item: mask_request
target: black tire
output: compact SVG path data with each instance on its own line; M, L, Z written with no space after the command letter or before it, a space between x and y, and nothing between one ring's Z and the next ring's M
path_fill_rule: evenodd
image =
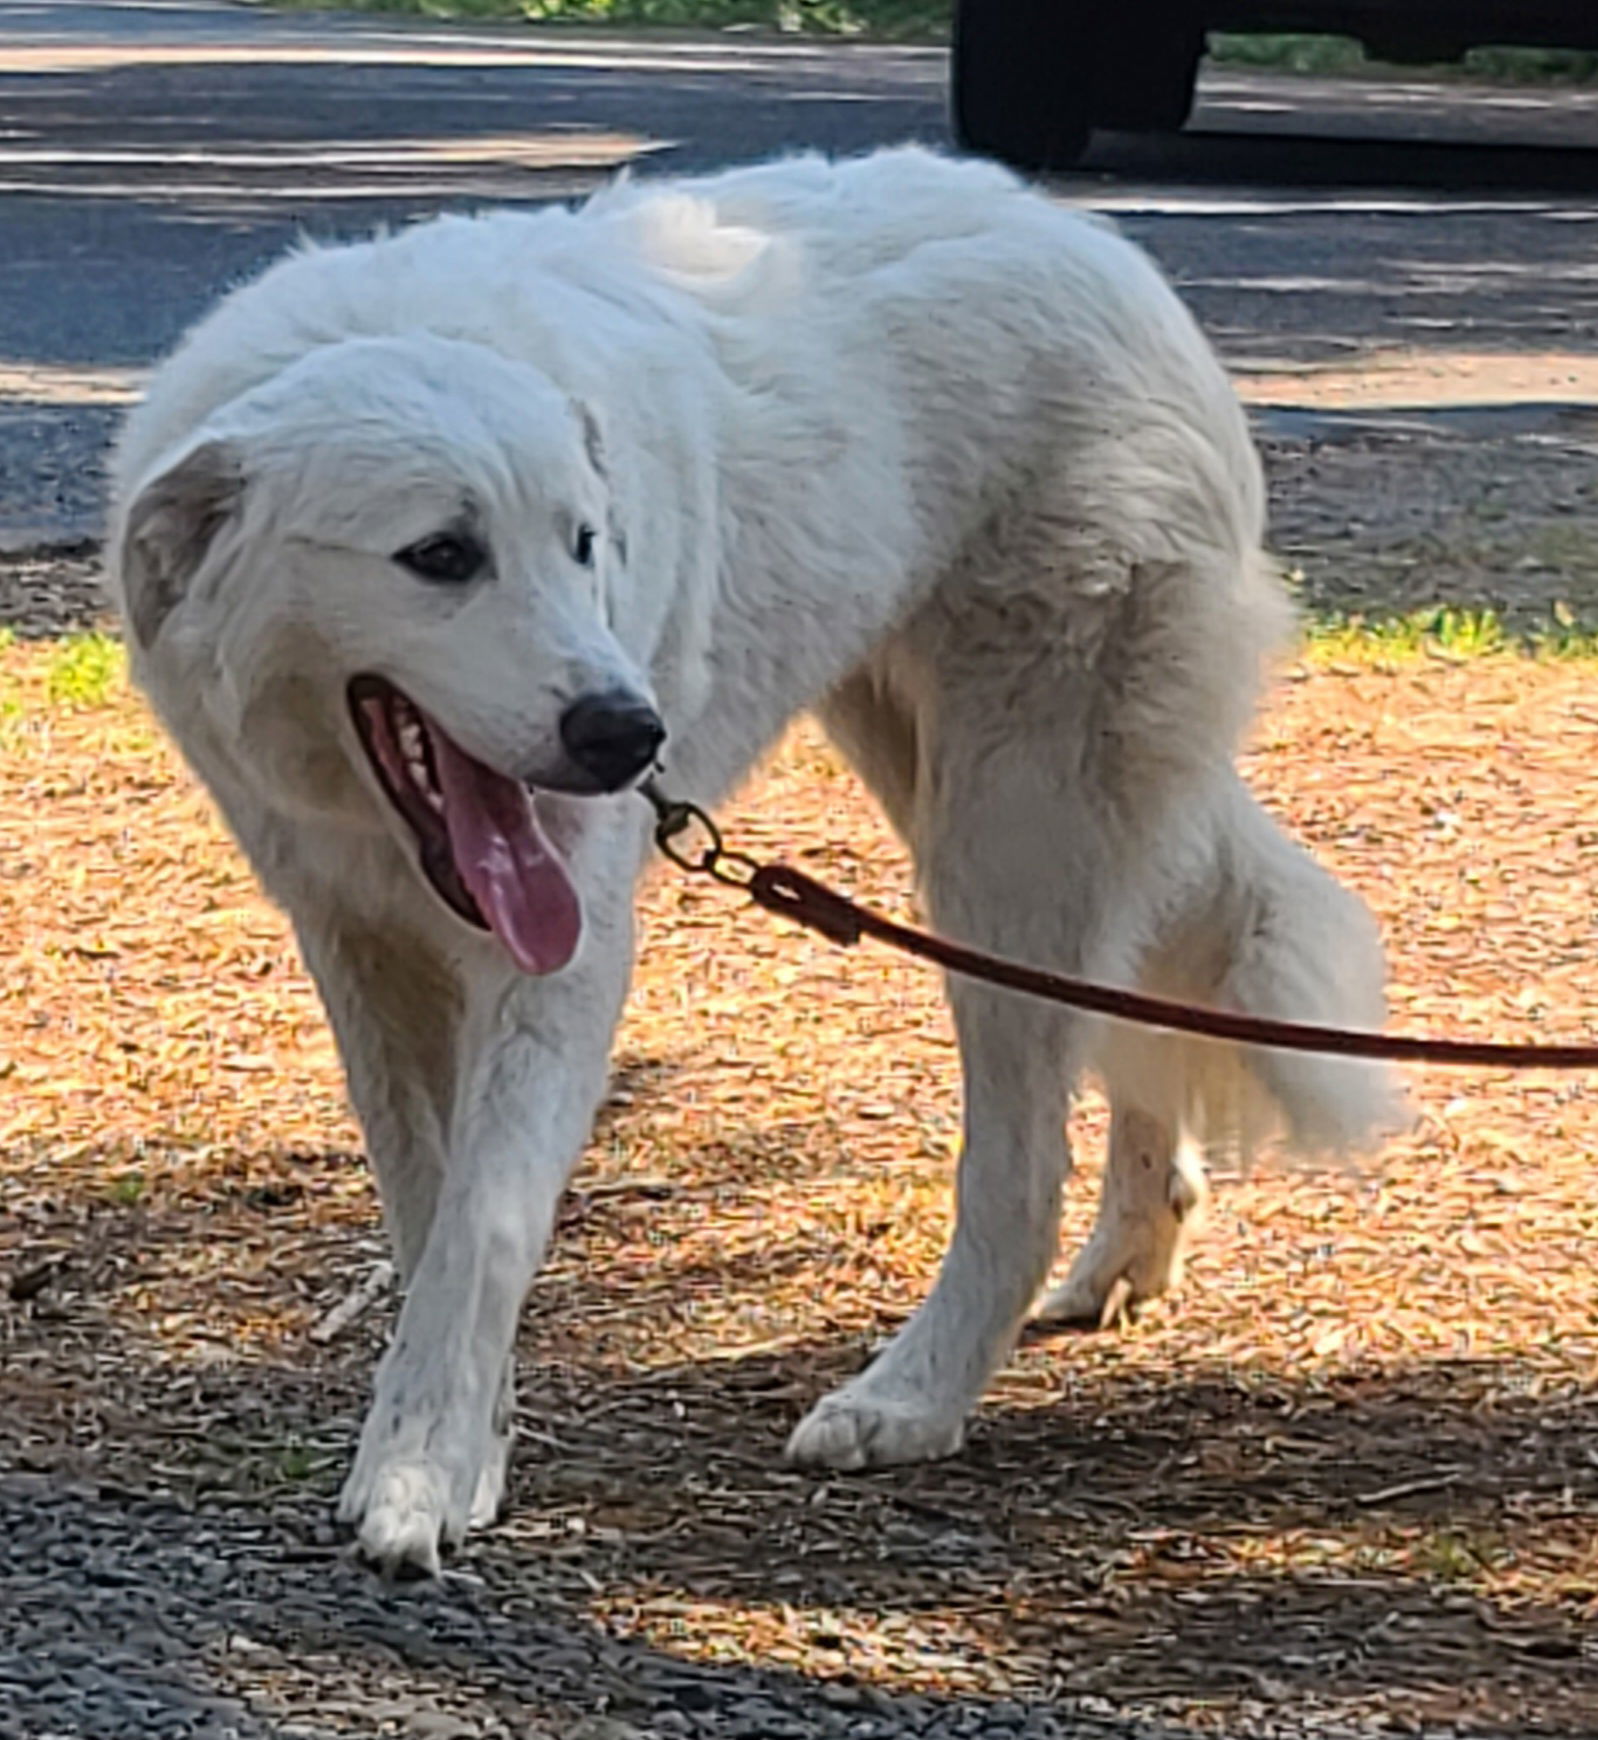
M1088 104L1092 57L1090 35L1076 0L956 0L951 53L951 122L956 139L964 149L994 157L1026 173L1068 167L1086 150L1092 125Z
M1126 3L1134 27L1107 23L1096 47L1093 88L1089 104L1094 125L1116 130L1178 132L1191 115L1204 36L1198 28L1158 7L1145 8L1142 14Z

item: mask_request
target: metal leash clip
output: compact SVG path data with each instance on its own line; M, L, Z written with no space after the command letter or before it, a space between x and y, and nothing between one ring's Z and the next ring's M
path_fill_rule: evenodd
M727 850L720 830L709 814L693 802L669 798L653 776L636 788L655 812L654 843L661 853L677 866L692 874L706 875L727 886L743 889L749 888L759 867L754 859L743 853ZM690 842L696 838L701 842L695 851Z

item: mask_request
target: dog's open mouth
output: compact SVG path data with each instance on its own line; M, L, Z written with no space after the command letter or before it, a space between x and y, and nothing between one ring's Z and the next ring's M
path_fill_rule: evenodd
M348 701L358 734L385 793L418 839L421 867L440 898L465 921L496 936L522 970L536 975L557 971L570 961L580 941L582 918L578 897L566 868L541 826L534 791L468 755L404 693L379 676L359 675L348 684Z

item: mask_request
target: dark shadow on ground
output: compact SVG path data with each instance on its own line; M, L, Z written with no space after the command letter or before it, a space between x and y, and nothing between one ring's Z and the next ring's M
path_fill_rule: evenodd
M71 633L113 627L110 603L103 582L98 546L92 539L78 539L63 545L41 544L30 538L21 540L21 549L0 549L0 631L8 631L23 639L48 639Z
M1590 1538L1598 1520L1598 1389L1500 1361L1441 1362L1309 1376L1204 1363L1157 1371L1072 1370L1070 1344L1061 1344L1061 1397L1048 1406L985 1408L963 1453L947 1463L874 1475L812 1477L783 1467L780 1445L801 1408L855 1365L860 1348L836 1341L646 1372L569 1360L524 1364L522 1434L507 1521L469 1544L442 1583L395 1590L350 1562L328 1514L364 1402L376 1331L273 1365L220 1351L197 1365L65 1316L58 1333L100 1343L97 1358L54 1359L48 1291L7 1313L11 1359L0 1385L0 1483L0 1605L10 1592L30 1659L69 1666L91 1645L146 1696L236 1698L260 1720L302 1705L353 1714L386 1699L486 1711L601 1708L642 1725L675 1710L713 1733L830 1734L869 1714L924 1734L1018 1731L1027 1707L1065 1712L1083 1695L1167 1711L1350 1708L1572 1737L1597 1731L1598 1665L1585 1638L1594 1599ZM753 1613L766 1615L757 1666L713 1647ZM1518 1584L1516 1564L1563 1557L1570 1576Z
M1598 150L1575 143L1556 146L1506 144L1434 143L1408 138L1340 138L1291 132L1229 132L1205 128L1174 135L1105 134L1098 136L1078 172L1128 179L1154 179L1186 185L1343 190L1354 188L1414 189L1457 196L1475 193L1560 194L1598 192ZM1283 96L1291 98L1291 82L1283 81Z

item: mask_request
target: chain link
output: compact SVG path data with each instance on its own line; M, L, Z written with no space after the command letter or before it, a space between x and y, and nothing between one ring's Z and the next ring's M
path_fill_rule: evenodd
M666 797L653 777L637 788L653 809L656 820L654 843L663 855L689 874L704 875L730 887L748 890L760 866L749 855L728 849L718 826L707 812L692 802ZM696 852L684 837L697 835L702 842Z

